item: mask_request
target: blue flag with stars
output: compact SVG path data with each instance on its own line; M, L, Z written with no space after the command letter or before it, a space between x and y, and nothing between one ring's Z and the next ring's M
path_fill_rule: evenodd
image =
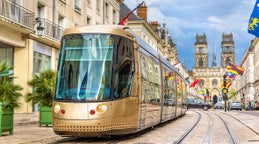
M255 35L257 37L259 37L259 0L256 0L256 2L250 18L249 21L248 29L248 33Z

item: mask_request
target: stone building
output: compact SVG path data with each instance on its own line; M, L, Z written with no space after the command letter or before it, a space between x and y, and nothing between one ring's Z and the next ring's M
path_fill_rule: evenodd
M213 99L217 99L218 102L221 98L221 85L223 81L223 76L225 72L226 65L230 62L235 63L235 55L234 42L232 33L228 34L222 34L221 47L221 65L217 67L216 52L214 47L213 57L211 66L209 66L208 57L208 46L206 36L205 34L200 35L196 34L196 39L194 47L195 50L194 55L194 66L192 70L194 78L198 78L199 80L199 87L203 87L207 89L209 93L210 97L205 101L213 101Z
M129 27L138 35L156 50L162 55L166 57L169 62L173 65L177 64L179 63L178 54L176 49L176 45L171 38L167 29L166 28L166 24L164 23L163 22L162 27L158 21L152 21L148 22L148 8L145 3L143 5L138 8L136 14L134 13L129 16L126 25ZM120 20L122 20L130 11L130 9L123 3L121 3L120 10Z
M258 52L259 48L258 42L258 38L254 38L256 39L251 40L251 44L244 52L242 57L240 61L240 66L244 68L246 70L245 71L242 76L238 76L235 81L236 81L235 85L237 98L241 100L245 107L246 104L246 107L251 104L254 104L254 102L258 102L259 98L259 83L258 85L259 75L257 71L259 62L258 56L259 54Z
M241 67L245 68L245 71L243 75L236 78L237 83L236 84L237 95L240 100L244 94L244 97L246 102L253 101L255 98L255 87L254 82L255 78L254 69L254 48L251 46L245 50L245 51L241 59L240 64Z
M14 76L17 77L13 82L22 86L23 88L22 95L32 91L32 88L27 85L26 83L32 79L32 75L46 69L56 69L60 48L60 39L64 29L68 27L92 24L117 24L119 21L119 9L120 3L124 0L1 0L0 5L1 6L0 13L1 18L0 21L0 61L6 61L14 67ZM22 107L14 112L19 113L28 113L37 110L37 107L33 108L32 103L26 103L22 97L21 99Z
M254 88L255 86L254 93L254 100L258 102L259 102L259 73L257 71L259 68L259 42L258 44L259 40L258 38L256 38L252 41L251 45L254 50L253 49L254 53L254 62L253 60L254 64L253 62L254 66L254 73L253 71L254 77Z

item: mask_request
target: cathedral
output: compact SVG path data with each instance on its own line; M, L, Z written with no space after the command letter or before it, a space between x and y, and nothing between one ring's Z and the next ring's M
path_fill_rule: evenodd
M222 34L221 47L221 64L219 67L217 64L216 55L216 51L214 47L212 59L213 57L211 67L209 66L208 61L208 47L207 43L206 36L205 34L201 35L196 34L196 39L194 49L195 49L194 54L194 66L192 70L193 77L199 79L199 83L198 83L200 88L205 88L208 90L209 94L209 100L207 98L206 101L211 101L212 102L216 100L216 101L220 101L221 99L221 85L223 82L223 76L226 70L226 67L229 62L235 63L235 53L233 37L232 33L228 34Z

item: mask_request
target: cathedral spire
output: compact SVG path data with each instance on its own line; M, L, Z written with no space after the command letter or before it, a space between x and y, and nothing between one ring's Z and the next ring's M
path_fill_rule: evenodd
M213 54L212 67L217 67L216 53L216 49L214 45L214 42L215 36L214 34L213 43Z

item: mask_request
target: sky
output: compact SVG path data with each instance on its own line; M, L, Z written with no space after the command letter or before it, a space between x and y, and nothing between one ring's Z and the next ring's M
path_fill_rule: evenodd
M196 34L201 35L205 33L207 38L209 61L209 67L211 67L212 61L212 57L214 49L216 49L217 61L217 66L220 67L221 63L220 59L221 49L221 42L223 33L228 34L232 33L235 45L235 54L236 64L240 66L240 61L246 49L250 46L251 42L255 37L247 32L248 23L255 4L255 0L145 0L146 5L148 8L148 21L157 21L161 24L164 23L166 24L166 28L169 32L169 34L176 45L179 60L186 66L187 70L193 69L194 63L194 44L196 40ZM143 0L124 0L124 3L131 9L135 8Z

